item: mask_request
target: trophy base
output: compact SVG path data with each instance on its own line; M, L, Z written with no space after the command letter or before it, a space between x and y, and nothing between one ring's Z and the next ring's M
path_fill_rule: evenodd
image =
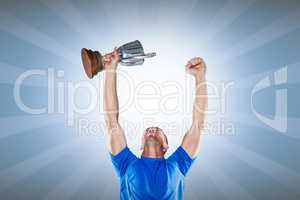
M102 60L102 55L97 51L93 51L89 49L83 48L82 48L81 52L82 64L83 62L84 69L87 75L90 79L98 73L98 72L103 70L104 68Z

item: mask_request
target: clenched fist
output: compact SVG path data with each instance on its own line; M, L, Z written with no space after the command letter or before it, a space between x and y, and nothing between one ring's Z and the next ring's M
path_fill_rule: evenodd
M188 61L186 65L185 64L186 70L187 72L191 74L197 78L203 79L203 80L205 79L206 69L206 65L203 59L199 57L195 57Z
M115 48L113 52L110 53L105 55L103 59L104 59L104 68L110 70L116 70L117 68L117 66L120 60L120 58L117 48Z

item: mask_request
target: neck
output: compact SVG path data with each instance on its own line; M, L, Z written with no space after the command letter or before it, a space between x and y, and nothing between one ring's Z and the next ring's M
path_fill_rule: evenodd
M152 150L144 149L144 150L142 154L143 157L156 158L160 158L164 157L164 154L162 152L158 152L154 150Z

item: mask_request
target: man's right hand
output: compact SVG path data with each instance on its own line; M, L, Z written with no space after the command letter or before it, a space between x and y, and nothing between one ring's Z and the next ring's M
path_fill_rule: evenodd
M117 66L119 62L120 58L117 48L115 48L113 52L104 56L104 68L110 70L116 70L117 68Z
M125 148L127 144L125 135L123 130L118 121L119 110L119 106L117 92L117 75L116 71L118 63L120 59L118 50L115 48L113 52L104 56L104 67L106 71L105 77L104 94L104 106L105 118L107 129L108 146L111 153L114 155L118 154L121 150Z

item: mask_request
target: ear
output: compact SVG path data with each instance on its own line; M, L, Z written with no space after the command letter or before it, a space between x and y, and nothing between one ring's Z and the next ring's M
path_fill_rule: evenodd
M168 152L167 151L169 147L168 145L163 145L162 147L162 151L164 152Z
M164 148L166 152L167 151L169 147L167 143L164 143L163 146L163 150Z

